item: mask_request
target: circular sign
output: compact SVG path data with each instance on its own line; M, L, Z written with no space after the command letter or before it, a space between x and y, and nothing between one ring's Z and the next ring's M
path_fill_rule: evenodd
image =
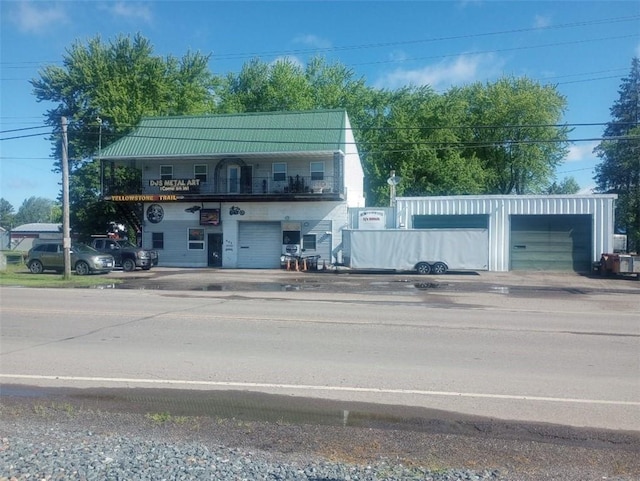
M152 223L156 224L162 221L164 216L164 211L161 205L157 204L152 204L147 208L146 215L148 220Z

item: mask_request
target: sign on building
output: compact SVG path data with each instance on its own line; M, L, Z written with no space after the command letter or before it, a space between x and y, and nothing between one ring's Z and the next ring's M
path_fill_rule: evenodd
M378 230L386 228L386 223L385 212L382 210L367 210L359 212L359 216L358 225L359 229L370 230Z

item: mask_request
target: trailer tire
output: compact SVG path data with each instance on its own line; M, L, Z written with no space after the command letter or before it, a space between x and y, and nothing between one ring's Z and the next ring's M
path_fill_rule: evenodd
M418 274L423 275L427 275L431 273L431 266L426 262L421 262L416 265L415 269Z
M443 262L437 262L433 264L431 268L433 273L436 274L445 274L448 270L448 266Z

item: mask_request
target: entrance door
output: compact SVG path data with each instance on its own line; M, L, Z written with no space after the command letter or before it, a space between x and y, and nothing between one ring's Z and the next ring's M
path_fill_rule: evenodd
M223 234L219 233L212 233L207 235L208 255L208 267L222 267L222 254Z

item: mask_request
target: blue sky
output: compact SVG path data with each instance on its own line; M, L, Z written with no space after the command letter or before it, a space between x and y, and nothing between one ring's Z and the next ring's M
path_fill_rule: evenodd
M76 41L84 42L98 35L106 42L120 34L133 35L139 32L153 44L155 55L180 57L189 51L211 54L210 70L217 75L239 71L245 62L256 57L269 62L285 56L302 64L315 54L346 65L371 86L393 89L409 85L429 85L441 93L453 86L492 81L502 76L527 76L544 84L554 84L569 102L564 121L569 124L598 124L577 126L570 137L577 140L557 173L558 180L573 175L586 193L593 185L593 167L599 162L591 150L599 139L610 116L610 107L618 98L621 79L629 74L633 56L640 56L640 1L514 1L504 2L480 0L442 1L359 1L233 2L211 1L67 1L1 0L0 5L1 24L0 91L0 196L11 202L16 212L24 200L32 196L56 199L60 191L61 175L52 171L51 146L44 136L8 139L28 132L10 131L43 125L43 113L54 105L36 102L29 80L37 77L39 68L60 63L65 52Z

